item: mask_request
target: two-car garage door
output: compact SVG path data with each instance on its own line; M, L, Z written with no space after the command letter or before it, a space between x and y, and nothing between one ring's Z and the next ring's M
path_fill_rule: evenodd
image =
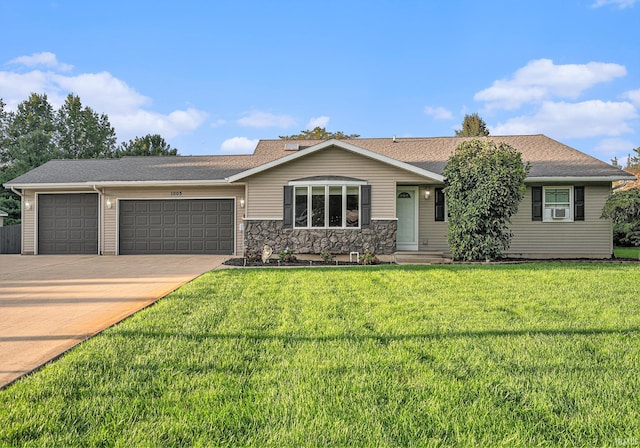
M179 200L121 200L119 204L119 253L124 255L129 254L216 254L231 255L234 249L234 201L230 199L181 199Z
M118 232L119 254L212 254L229 255L234 253L234 199L182 199L178 200L119 200ZM98 254L98 193L78 193L74 194L38 194L38 254Z

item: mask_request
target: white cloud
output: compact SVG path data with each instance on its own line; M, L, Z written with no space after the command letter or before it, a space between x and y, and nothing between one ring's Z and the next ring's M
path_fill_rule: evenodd
M637 106L640 106L640 88L635 90L625 92L622 96L623 98L628 99Z
M635 146L634 143L628 140L617 138L610 138L608 139L604 139L598 142L598 144L594 147L593 152L597 154L602 160L608 161L615 157L617 157L620 162L625 159Z
M221 146L221 150L223 153L238 154L251 154L255 149L259 141L258 139L249 139L245 137L234 137L224 141Z
M317 127L323 128L327 128L326 127L330 119L330 117L326 116L321 116L319 117L312 117L307 124L306 128L305 129L311 130Z
M275 115L270 113L259 111L253 111L251 114L238 120L237 123L242 126L247 127L251 127L264 128L268 127L289 128L295 124L295 120L293 117L286 115Z
M123 81L106 72L99 73L88 73L75 76L51 75L50 80L61 90L74 93L79 96L84 104L89 105L93 109L97 111L109 111L109 114L124 113L151 103L149 98L137 92Z
M425 114L429 116L433 116L434 118L439 119L445 120L454 118L452 112L442 107L436 107L426 106L424 110Z
M124 140L132 138L137 135L143 135L149 133L162 135L165 138L171 138L192 132L205 122L207 114L201 111L191 108L184 110L177 110L166 115L141 109L138 109L129 113L113 114L109 114L109 120L116 130L120 139Z
M627 102L616 102L595 100L576 103L556 102L545 101L534 115L521 116L510 119L491 128L491 134L496 135L529 134L543 133L556 138L582 138L602 136L616 136L633 131L627 122L638 117L638 113L633 105Z
M64 97L58 94L57 90L47 89L50 83L48 74L43 72L37 71L21 74L5 71L0 71L0 98L3 98L9 109L15 110L19 103L27 99L32 92L46 92L52 105L57 106L63 102Z
M210 123L210 126L214 128L216 128L224 125L228 122L226 120L222 119L218 119Z
M598 8L607 5L616 5L620 9L625 9L634 5L637 0L597 0L590 6L593 8Z
M518 69L510 79L496 80L490 87L475 94L474 100L486 102L489 109L516 109L527 103L536 103L555 98L563 98L576 99L584 91L599 83L607 82L619 77L627 75L626 68L622 65L610 63L592 62L585 64L575 64L555 65L551 59L537 59L529 62L525 67Z
M15 110L18 104L28 98L31 93L46 93L51 104L55 109L61 106L69 92L79 96L84 106L90 106L95 112L107 114L111 123L115 128L120 141L151 133L158 133L167 139L190 133L203 124L207 118L207 114L203 111L193 108L178 110L165 114L149 110L151 99L138 92L126 83L107 72L78 74L74 76L48 71L33 70L25 73L18 73L10 71L0 71L0 98L3 98L10 110ZM55 55L48 53L39 53L47 55L44 57L35 55L16 58L11 62L25 65L38 63L43 66L48 60L52 66L56 60ZM60 63L54 67L60 70Z
M8 63L11 64L20 65L28 67L45 67L64 72L70 71L74 68L72 65L59 62L55 54L50 52L42 52L40 53L35 53L29 56L21 56L13 59Z

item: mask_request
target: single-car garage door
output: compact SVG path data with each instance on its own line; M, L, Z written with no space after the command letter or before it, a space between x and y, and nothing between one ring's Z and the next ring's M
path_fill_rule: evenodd
M94 193L79 193L77 194L38 194L38 254L98 254L98 195Z
M230 199L181 199L179 200L121 200L119 204L119 253L123 255L132 254L214 254L231 255L234 250L234 201Z

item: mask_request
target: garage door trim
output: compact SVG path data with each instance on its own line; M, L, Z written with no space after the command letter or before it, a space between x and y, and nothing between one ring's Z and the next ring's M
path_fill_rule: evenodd
M120 255L120 203L123 201L163 201L196 200L229 200L233 201L233 250L231 255L236 255L237 247L237 233L236 229L237 221L237 201L235 196L217 196L213 197L193 196L172 196L168 197L121 197L115 198L116 218L115 238L116 240L116 255Z
M35 192L34 197L34 202L33 207L35 211L33 224L34 236L34 255L38 255L40 247L40 231L39 227L40 213L40 203L39 196L58 195L83 194L92 194L97 196L97 248L96 255L101 255L102 214L102 210L101 206L102 200L102 196L99 192L93 191L80 191L76 190L64 191L59 191L46 192Z

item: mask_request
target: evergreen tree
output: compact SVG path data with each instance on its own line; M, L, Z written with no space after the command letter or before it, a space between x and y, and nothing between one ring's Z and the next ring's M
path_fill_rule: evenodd
M462 129L458 130L455 130L455 135L459 137L475 137L490 136L489 131L487 126L483 119L479 115L478 113L474 113L470 115L468 114L465 115L462 125Z

